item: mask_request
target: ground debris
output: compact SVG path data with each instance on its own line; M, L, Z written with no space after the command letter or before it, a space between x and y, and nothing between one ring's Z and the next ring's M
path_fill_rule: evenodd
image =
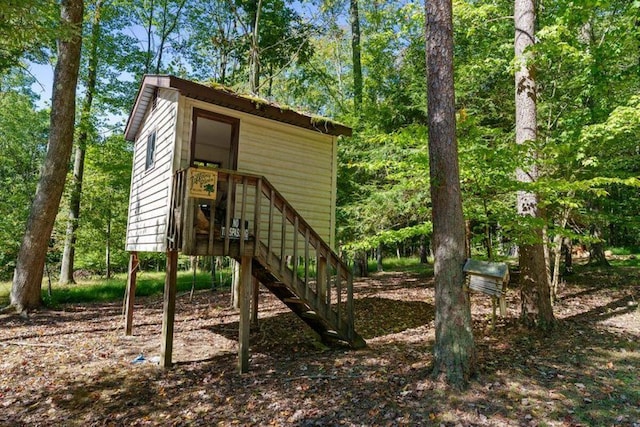
M159 354L162 311L161 298L137 299L133 337L123 336L120 303L67 307L59 311L38 310L26 321L9 314L0 314L0 425L165 425L416 426L502 426L525 425L575 426L584 425L640 426L640 311L628 301L640 301L637 272L629 273L630 286L611 289L591 277L574 275L560 293L556 310L559 326L550 332L529 331L519 325L517 291L508 290L508 316L491 328L491 300L478 294L471 295L478 364L476 373L467 391L455 393L440 387L431 378L434 312L433 278L421 274L384 272L355 282L356 328L368 342L368 348L358 351L319 346L313 332L267 291L260 292L260 326L251 335L251 371L243 376L237 373L238 313L227 306L229 294L198 291L190 303L186 294L178 299L175 329L174 354L175 367L167 372L154 363L130 363L140 355L153 362Z

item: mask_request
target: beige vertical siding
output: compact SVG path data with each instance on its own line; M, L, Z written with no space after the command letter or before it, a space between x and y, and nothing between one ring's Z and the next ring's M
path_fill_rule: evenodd
M170 89L159 89L157 105L154 111L148 111L143 125L136 139L134 153L128 220L126 244L126 251L152 252L166 251L166 231L173 170L174 154L176 135L176 124L178 100L178 92ZM156 140L155 163L151 169L145 170L147 137L155 130Z
M187 98L180 116L182 131L178 137L180 146L180 167L188 166L191 135L192 112L194 107L240 119L238 166L239 172L246 172L265 176L327 243L334 247L336 184L336 138L322 133L262 118Z

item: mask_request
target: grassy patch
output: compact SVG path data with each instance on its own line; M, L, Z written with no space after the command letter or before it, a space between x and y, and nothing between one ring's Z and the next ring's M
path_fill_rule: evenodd
M387 271L391 271L422 272L426 270L432 270L432 264L421 264L419 258L414 257L404 258L391 257L383 259L383 268ZM371 273L377 271L377 261L374 259L368 261L368 269Z
M10 292L11 290L11 284L10 280L5 282L0 282L0 307L8 305Z
M617 258L609 260L609 261L612 266L619 267L640 267L640 261L639 256L632 256L634 257L621 258Z
M69 304L106 302L123 300L126 284L126 274L119 274L108 280L104 279L91 279L75 284L65 285L53 284L51 296L48 295L46 282L43 282L42 295L43 300L47 306L57 306L61 304ZM137 276L136 296L145 296L162 295L164 288L165 272L151 273L143 272ZM177 283L178 292L188 292L192 287L194 279L192 272L179 272ZM195 278L195 290L208 289L212 288L211 277L210 273L198 273ZM11 286L11 282L0 282L0 306L8 305ZM222 285L220 285L220 276L216 276L216 287L228 287L230 282L229 273L225 271L222 276Z
M609 250L615 255L625 255L640 254L640 247L612 247L606 249Z

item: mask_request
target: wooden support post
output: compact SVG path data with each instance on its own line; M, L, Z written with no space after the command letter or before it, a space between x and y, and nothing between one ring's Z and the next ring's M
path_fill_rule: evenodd
M258 326L258 311L259 289L260 283L258 279L254 277L252 282L253 286L252 291L251 317L251 324L254 328Z
M239 339L239 349L238 366L240 374L248 372L249 362L249 347L250 325L250 308L251 294L252 272L252 257L242 256L241 261L240 299Z
M125 328L125 336L132 336L133 313L137 279L137 272L139 265L138 255L136 251L130 253L130 260L129 265L124 308Z
M501 317L505 318L507 313L506 308L506 300L504 292L503 292L500 297L499 299L500 309L500 313Z
M494 296L491 297L492 303L492 328L495 328L496 318L496 312L497 298Z
M176 295L177 271L178 251L174 250L167 251L166 272L164 293L163 316L161 351L161 356L160 365L165 368L170 368L172 365L172 355L174 328Z
M318 303L320 308L325 315L328 310L327 301L327 291L326 287L327 281L327 261L325 257L321 255L318 255L317 264L317 275L316 280Z

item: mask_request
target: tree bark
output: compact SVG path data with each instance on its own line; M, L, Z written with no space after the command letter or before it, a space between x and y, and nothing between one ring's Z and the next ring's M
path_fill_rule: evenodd
M106 270L105 275L106 279L111 279L111 226L112 220L111 213L107 219L106 233L105 250L105 264Z
M590 265L606 267L610 267L610 264L606 258L604 251L604 242L601 236L602 234L600 226L595 224L590 227L590 231L591 237L595 240L589 246L589 259L588 264Z
M97 83L97 71L99 59L98 52L98 45L100 41L101 29L101 12L102 0L96 0L91 33L91 48L89 56L87 79L85 83L86 89L86 95L82 105L80 123L74 160L73 181L70 198L70 208L60 273L59 284L75 283L73 276L74 266L76 236L80 215L80 209L86 149L89 133L92 105Z
M527 50L535 44L535 0L515 0L514 8L515 30L515 58L516 62L515 85L516 125L516 143L521 144L537 140L536 86ZM551 301L548 270L543 243L543 229L536 226L532 231L532 243L521 244L519 250L521 297L521 317L525 323L545 328L553 324L554 320ZM519 190L517 197L517 209L520 216L539 217L537 194ZM533 163L527 170L517 169L517 178L520 183L531 183L537 179L538 173L537 167Z
M384 271L383 262L383 246L384 245L380 244L377 247L376 251L377 271L380 272Z
M350 0L350 19L352 35L352 41L351 39L352 49L353 77L354 91L354 111L356 115L360 115L363 95L363 81L361 61L361 41L359 11L358 0Z
M419 255L420 257L420 263L422 264L426 264L428 263L427 252L426 236L422 235L420 237Z
M259 93L260 60L259 47L259 32L260 14L262 6L262 0L257 0L256 5L256 9L252 25L251 49L250 54L250 72L249 81L251 93L255 94Z
M58 58L54 72L50 121L50 133L47 153L19 253L11 291L10 302L18 312L38 307L41 302L41 290L43 271L48 245L64 187L68 164L72 148L75 116L75 97L80 59L82 38L83 0L61 0L61 25L73 28L73 35L57 40Z
M435 255L435 325L434 368L433 373L436 378L445 378L448 384L456 388L465 388L475 368L475 349L471 323L469 295L464 286L465 232L460 185L455 120L455 106L453 72L453 43L452 0L426 0L426 46L428 98L429 147L433 232Z

